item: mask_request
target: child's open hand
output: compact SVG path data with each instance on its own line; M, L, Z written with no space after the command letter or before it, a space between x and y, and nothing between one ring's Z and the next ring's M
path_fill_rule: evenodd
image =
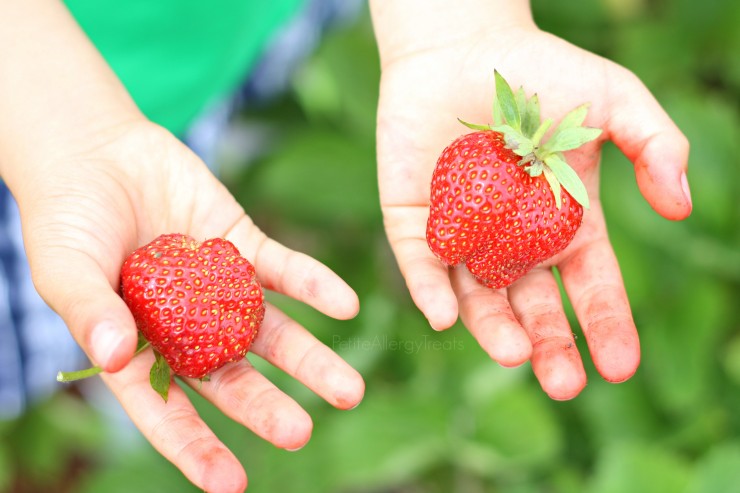
M200 418L183 390L173 384L167 404L149 386L149 370L154 356L149 352L132 359L138 334L130 312L118 294L120 268L126 254L164 232L182 232L197 238L223 237L231 241L254 264L262 286L297 299L338 320L353 317L359 309L356 295L338 276L316 260L289 249L266 237L251 221L222 184L208 170L200 160L168 132L148 122L123 125L103 136L90 135L90 145L45 166L44 173L34 177L34 193L20 199L27 249L36 286L46 301L60 314L83 349L107 372L103 378L143 434L196 485L210 492L243 491L246 479L242 466ZM216 371L209 382L183 381L236 421L281 448L294 449L303 446L311 436L312 422L306 411L264 377L246 359ZM293 376L337 408L350 409L360 402L365 388L361 377L331 350L274 306L268 305L263 325L251 351Z
M557 267L582 327L595 365L604 378L615 383L628 379L639 365L639 341L617 262L610 244L599 198L599 174L600 146L606 138L612 140L634 164L638 187L655 210L668 219L684 219L692 210L685 177L689 143L641 82L626 69L535 28L525 2L467 0L430 8L415 0L373 3L373 16L382 62L381 98L378 113L379 186L387 234L414 301L436 330L449 328L459 317L492 358L507 367L530 361L543 389L554 399L568 399L577 395L587 382L584 368L562 305L559 289L550 267ZM430 252L425 236L432 171L441 150L459 135L469 132L456 119L490 124L494 68L503 74L515 89L522 84L529 95L538 93L543 115L557 120L582 102L592 103L585 125L605 129L600 140L568 153L568 159L588 188L591 206L578 233L567 249L508 288L495 291L478 285L463 265L449 270ZM604 193L620 193L607 187Z

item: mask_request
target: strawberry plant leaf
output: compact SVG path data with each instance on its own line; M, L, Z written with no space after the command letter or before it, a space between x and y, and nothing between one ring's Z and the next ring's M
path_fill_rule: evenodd
M519 131L509 125L500 125L498 126L490 127L490 129L503 134L507 147L512 150L517 154L521 156L524 156L534 151L534 145L530 139L526 137Z
M522 115L522 133L526 136L533 136L540 125L540 110L538 97L536 93L530 99L526 101L525 105L520 107L525 109Z
M497 98L494 98L493 108L492 110L493 126L499 126L504 124L504 118Z
M547 118L540 124L531 137L532 142L536 146L538 146L542 138L547 131L549 129L553 122L552 118Z
M526 115L526 109L527 99L524 90L523 86L520 86L518 90L514 93L516 106L518 109L520 114L520 118L522 123Z
M561 130L568 128L580 127L583 123L587 114L590 105L589 103L585 103L572 110L562 118L560 122L556 128L554 134Z
M574 199L585 208L588 209L590 205L586 188L577 173L568 165L566 161L556 154L552 154L545 158L545 163L552 172L561 186L567 190Z
M543 173L553 193L555 200L557 209L560 209L562 204L562 194L561 185L554 173L550 167L545 166L543 169Z
M137 344L135 354L138 354L149 346L149 342L146 339L141 331L139 331L137 337Z
M495 77L496 97L505 121L508 125L520 132L521 130L521 114L511 87L501 75L498 71L494 72Z
M481 131L490 130L491 128L490 126L486 125L476 124L465 121L459 118L458 119L459 122L472 130L476 130Z
M155 361L152 366L150 372L150 383L153 389L162 397L166 403L168 399L168 393L171 381L171 371L169 366L163 356L158 352L154 350L155 357Z
M578 148L586 143L594 140L600 136L602 132L600 128L581 127L573 127L563 129L554 134L543 146L543 154L561 152Z

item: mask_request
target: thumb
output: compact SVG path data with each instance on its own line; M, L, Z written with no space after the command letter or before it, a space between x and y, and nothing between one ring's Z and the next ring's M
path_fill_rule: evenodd
M610 111L611 115L606 129L611 139L634 165L637 183L642 194L656 212L668 219L675 220L685 219L691 212L692 202L686 175L689 151L689 142L646 87L635 75L625 69L621 77L614 77L612 87L616 87L612 94Z
M98 264L85 253L65 248L59 248L45 254L40 258L29 255L29 259L34 283L39 293L50 306L62 317L73 336L94 363L107 372L114 372L123 368L133 356L136 349L137 339L137 329L131 313L122 299L116 292Z

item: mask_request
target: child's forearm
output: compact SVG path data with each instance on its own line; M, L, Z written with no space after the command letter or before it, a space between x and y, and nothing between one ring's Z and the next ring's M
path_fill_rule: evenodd
M468 38L478 32L522 25L534 26L529 0L370 0L372 19L382 63L413 53L454 43L457 39Z
M38 172L36 168L54 160L55 156L94 145L93 137L102 135L105 129L141 116L126 90L59 0L0 0L0 175L15 193L22 189L29 172Z

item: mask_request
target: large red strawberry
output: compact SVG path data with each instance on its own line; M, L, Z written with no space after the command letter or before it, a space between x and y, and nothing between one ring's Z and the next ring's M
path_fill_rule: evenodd
M188 236L179 234L167 234L136 250L125 261L121 270L122 294L143 336L166 362L174 374L194 378L203 378L227 363L241 359L245 356L261 324L264 314L263 294L256 277L254 268L228 240L211 239L201 243Z
M432 251L447 265L465 264L478 281L492 288L499 289L508 286L535 266L560 252L571 242L582 222L583 208L588 206L588 198L585 188L575 172L565 161L563 153L598 137L602 130L581 126L586 116L587 105L580 106L565 116L546 143L541 140L552 124L551 118L541 122L537 96L526 98L522 88L515 94L503 78L496 72L496 97L494 105L494 125L486 126L463 123L476 132L459 137L444 150L439 158L432 177L430 213L427 226L427 240Z

